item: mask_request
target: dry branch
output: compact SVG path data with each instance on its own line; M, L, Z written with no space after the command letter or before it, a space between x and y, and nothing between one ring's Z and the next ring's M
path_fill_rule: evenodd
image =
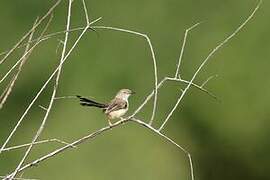
M174 145L186 154L189 160L191 171L191 179L193 180L194 178L192 160L189 152L170 138L160 132L159 131L143 121L140 120L135 118L128 118L120 120L111 126L107 126L80 138L73 142L65 146L55 150L31 162L20 168L18 172L21 172L31 167L35 166L41 162L42 162L53 157L58 154L67 150L74 146L78 146L88 140L95 138L95 137L104 133L112 129L124 124L128 122L133 122L149 129L156 134L163 138L170 143Z
M162 79L158 84L157 89L161 88L166 81L171 81L180 82L185 84L189 84L190 82L186 80L180 79L170 77L166 77ZM154 89L145 99L136 110L132 113L131 117L133 117L138 114L141 110L149 101L154 95ZM192 87L193 86L198 89L207 94L215 99L218 99L214 94L202 87L194 83L192 83Z
M187 29L185 31L184 37L181 50L178 61L177 66L177 68L175 74L175 78L178 78L178 74L180 79L181 77L179 73L180 68L182 60L185 47L187 38L189 31L190 31L199 25L201 23L197 23Z
M35 179L23 178L12 178L15 180L37 180L39 179ZM0 176L0 178L4 178L3 179L7 177L5 176Z
M22 172L29 168L34 166L63 152L71 148L81 144L98 136L112 129L129 122L133 122L150 130L157 135L171 144L175 146L187 156L189 162L191 179L194 180L194 171L191 154L184 148L178 144L173 140L161 132L164 127L180 103L183 98L191 87L194 87L206 93L212 97L217 98L210 92L203 88L210 78L209 78L201 85L197 85L194 81L198 74L212 56L242 29L254 15L260 6L261 1L247 19L229 36L211 51L207 57L203 61L193 75L190 81L182 79L178 77L187 37L189 31L198 25L197 24L186 30L175 74L174 78L166 77L158 83L158 78L156 60L153 47L149 37L145 34L125 29L107 26L90 26L101 18L91 22L90 23L86 5L84 0L82 0L87 25L81 30L83 30L68 52L66 54L66 47L68 39L68 32L80 30L80 28L70 29L71 5L73 0L69 0L69 7L67 25L66 30L61 32L53 33L43 38L49 38L61 33L66 33L62 55L58 66L43 85L29 105L2 146L0 152L7 151L6 145L12 137L35 102L51 80L56 74L56 79L54 88L48 108L45 109L46 113L40 126L31 143L21 145L16 148L29 147L15 170L8 176L4 179L14 179L17 173ZM37 141L37 140L45 126L48 116L53 104L54 100L62 98L56 98L56 93L62 66L85 33L89 28L113 30L123 32L140 36L145 38L150 48L153 62L155 83L154 84L154 90L150 93L136 110L128 117L117 122L111 126L107 126L80 138L68 144L49 153L23 166L23 164L30 152L33 145L38 144L42 141ZM157 100L158 96L157 95L158 89L167 81L181 82L187 84L181 95L172 109L158 130L151 126L155 116ZM135 115L140 112L145 105L150 101L154 95L154 102L152 114L149 123L136 118ZM6 55L18 48L21 43L20 41L17 46L9 51ZM36 42L38 43L43 39L42 38ZM72 96L68 97L72 99Z
M43 40L51 39L52 38L58 35L60 35L67 32L66 30L62 30L64 31L60 31L48 34L43 36L42 39ZM26 43L22 44L16 48L15 49L21 48L26 46L30 43L33 43L38 41L38 39L34 39ZM81 31L85 29L85 25L84 27L79 27L70 29L68 32L74 32ZM93 21L89 23L91 24L95 24L94 23L101 20L103 18L101 17L98 18ZM7 50L2 52L1 51L0 56L3 55L7 54L10 50ZM89 29L93 29L90 27L89 25Z
M8 72L4 75L0 81L0 85L9 75L17 66L18 64L19 66L19 62L20 64L22 60L27 56L28 56L29 53L33 51L33 49L37 47L37 45L38 45L43 41L48 39L46 38L42 38L44 39L41 39L38 41L26 52L25 53L14 65L10 68Z
M6 60L23 41L38 27L49 15L53 12L56 7L60 4L61 0L58 0L49 10L33 27L16 43L13 47L0 61L0 65Z
M13 172L9 178L14 178L23 164L26 159L30 153L31 150L33 146L41 134L44 128L48 118L50 112L52 108L53 103L55 99L56 93L58 87L60 75L61 75L62 63L65 57L68 39L69 38L69 34L68 30L70 29L71 11L72 5L72 0L69 0L68 10L67 21L66 29L67 31L65 35L64 45L63 48L61 57L58 71L56 77L54 88L49 105L46 111L46 113L39 128L36 133L32 141L24 155L14 172Z
M261 1L259 3L253 11L242 24L238 27L237 27L235 31L224 40L217 46L213 49L203 61L196 71L193 75L193 76L179 98L173 108L168 115L165 120L162 124L159 129L161 131L164 127L176 109L183 98L186 94L189 89L192 85L193 81L194 81L198 74L201 70L206 64L211 57L222 47L238 33L252 18L260 7Z
M108 26L91 26L91 28L96 29L104 29L118 31L127 33L136 35L145 38L149 46L151 53L153 62L154 72L154 81L155 79L154 86L154 98L153 109L151 118L149 122L150 126L152 124L155 116L157 102L158 80L157 69L157 65L154 50L150 39L147 34L142 33L135 31L121 28Z
M23 56L20 61L20 65L18 69L16 74L14 76L11 81L8 85L6 89L3 93L0 98L1 99L0 106L0 111L6 101L12 90L18 77L22 70L23 65L24 65L31 53L34 49L33 49L30 51L29 52L30 44L29 42L32 40L33 35L35 31L35 28L30 35L29 37L28 44L27 43L26 48ZM41 39L44 34L47 30L52 20L53 16L53 14L51 14L51 16L43 31L41 33L40 37L39 37L37 42L41 42ZM34 25L34 27L36 23L38 19L37 19Z
M35 145L42 144L46 143L55 142L66 145L68 145L71 143L68 143L62 140L56 139L47 139L45 140L36 141L34 144ZM30 146L32 143L25 143L27 144L23 144L14 146L8 147L3 150L3 152L8 151L15 150L26 147ZM73 146L74 148L77 146Z
M16 131L17 129L20 125L25 117L28 113L30 109L31 109L33 105L41 94L58 71L58 70L67 59L71 53L77 45L92 23L97 22L97 20L95 20L85 27L85 28L75 42L68 52L63 60L60 64L53 72L42 86L41 88L31 102L26 109L23 114L20 118L10 134L2 146L0 150L0 155L2 151L6 146L9 141ZM100 19L99 17L98 19Z
M0 103L0 111L6 101L13 88L18 77L21 71L23 66L27 60L31 53L30 51L27 55L28 56L23 55L24 57L20 63L20 65L18 69L16 74L15 74L6 88L2 94L0 98L1 102ZM35 31L35 29L30 33L28 41L29 43L32 39L33 35ZM28 44L25 49L24 55L25 54L29 51L30 45L31 44ZM33 26L34 27L38 20L38 18L37 18L34 23Z

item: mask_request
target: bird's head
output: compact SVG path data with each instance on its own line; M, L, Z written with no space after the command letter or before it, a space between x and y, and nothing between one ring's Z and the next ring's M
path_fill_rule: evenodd
M119 98L126 100L128 99L130 95L135 94L135 92L129 89L122 89L117 93L116 97Z

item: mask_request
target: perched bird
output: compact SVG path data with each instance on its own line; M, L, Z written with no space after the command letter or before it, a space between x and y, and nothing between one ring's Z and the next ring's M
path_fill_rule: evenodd
M128 110L129 105L128 100L129 96L132 94L134 94L134 92L128 89L121 89L116 95L114 99L113 99L108 103L100 103L83 97L78 95L77 97L79 98L80 102L81 105L84 106L96 107L102 109L105 114L106 114L108 118L108 122L110 126L112 125L111 121L112 119L121 118Z

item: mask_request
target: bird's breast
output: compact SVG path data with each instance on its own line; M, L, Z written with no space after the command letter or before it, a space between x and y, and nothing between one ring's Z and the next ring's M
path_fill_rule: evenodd
M127 107L126 109L122 109L110 112L108 115L109 118L112 119L119 118L123 116L128 110Z

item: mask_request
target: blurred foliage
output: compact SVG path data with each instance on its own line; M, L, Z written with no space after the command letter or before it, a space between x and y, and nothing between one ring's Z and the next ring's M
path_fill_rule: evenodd
M217 102L195 88L190 91L165 128L165 133L190 151L194 159L195 175L196 179L205 180L217 179L222 180L260 180L269 179L270 146L269 139L270 96L269 65L270 2L265 0L255 17L238 35L215 55L199 75L195 82L200 83L215 73L218 77L210 81L206 87L220 97L221 102ZM257 0L225 0L221 1L207 0L137 0L92 1L87 0L91 19L102 16L104 18L98 24L121 27L147 33L150 37L156 52L159 79L174 74L179 53L184 30L196 22L204 21L199 27L192 31L188 39L181 72L183 78L190 79L196 68L212 49L238 26L250 13L256 4ZM127 179L131 180L144 179L167 180L189 179L188 159L182 152L147 130L134 124L128 124L104 134L76 149L67 151L25 172L24 177L43 179L93 179L97 180L118 179ZM131 100L130 112L136 108L153 88L153 69L150 51L144 39L123 33L102 30L97 33L89 31L65 64L57 96L82 94L106 102L121 88L129 88L138 92ZM20 116L59 61L60 51L56 52L58 40L63 38L63 34L39 46L29 59L6 105L0 113L0 140L2 144ZM55 104L41 139L56 138L70 142L107 124L107 122L100 111L79 106L76 100L58 100ZM1 22L0 35L1 40L0 47L1 51L8 49L31 27L37 16L42 16L55 1L30 0L26 1L17 0L9 1L0 2L0 18ZM46 105L52 92L52 84L50 84L23 123L9 145L29 142L39 124L44 113L37 105ZM179 96L181 84L169 83L159 91L158 110L154 125L158 127ZM24 152L23 149L0 154L0 175L4 175L13 170ZM57 8L52 25L49 29L50 33L65 29L67 0ZM83 26L85 22L81 1L74 0L72 27ZM35 147L29 161L49 152L60 145L52 143ZM24 51L18 50L0 69L1 77L20 55ZM151 105L150 103L138 117L148 120L151 114ZM77 32L71 35L73 41L78 36ZM5 88L3 83L0 88Z

